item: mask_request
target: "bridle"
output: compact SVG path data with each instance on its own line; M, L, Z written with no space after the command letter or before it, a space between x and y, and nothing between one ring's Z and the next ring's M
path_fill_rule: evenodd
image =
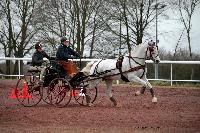
M153 59L153 54L156 54L154 52L154 48L155 46L158 52L158 46L154 43L152 44L148 44L148 48L147 46L145 53L145 57L143 58L144 57L139 57L127 56L129 59L130 68L131 68L131 64L130 61L132 60L137 64L141 66L144 66L146 64L142 64L135 60L136 59L143 59L147 60L152 59L150 60L155 60L155 58L159 56L157 52L157 54ZM148 53L149 51L149 55L148 57Z
M157 54L157 55L155 55L154 59L152 55L155 54L154 52L154 48L155 46L158 52L158 48L158 47L155 43L150 45L147 47L146 53L146 57L148 58L145 59L152 59L153 60L157 57L158 57L158 53ZM150 56L148 57L147 56L147 52L149 51Z

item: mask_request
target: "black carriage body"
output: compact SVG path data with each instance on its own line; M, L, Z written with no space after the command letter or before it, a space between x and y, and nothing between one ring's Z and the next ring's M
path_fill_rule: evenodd
M58 61L54 60L50 60L50 65L51 66L47 67L46 72L44 79L44 81L43 86L46 87L50 84L50 82L56 78L60 77L64 77L66 75L65 71L61 65L56 62Z
M52 68L48 68L46 71L46 74L45 74L43 86L46 87L49 85L52 80L59 77L58 71L56 69Z

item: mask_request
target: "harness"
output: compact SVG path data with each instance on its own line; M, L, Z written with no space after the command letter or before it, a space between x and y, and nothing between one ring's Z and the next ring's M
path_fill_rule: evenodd
M116 63L116 68L104 71L105 72L100 72L100 73L97 71L99 64L104 60L106 59L103 59L100 61L98 63L95 67L94 73L91 75L89 76L99 77L103 74L105 74L112 71L113 70L119 69L119 73L111 75L104 76L104 78L112 76L115 76L120 74L121 75L121 79L126 82L130 82L129 81L124 75L124 73L137 71L141 69L143 69L143 72L141 76L139 77L142 78L144 76L145 72L146 62L144 65L136 61L135 59L147 59L145 58L135 57L129 56L125 56L126 57L130 58L129 59L129 61L130 69L126 71L123 71L122 73L122 66L124 58L124 56L121 56L119 56ZM148 47L145 53L147 56L147 51L150 51L150 56L149 58L153 57L152 56L152 51L153 53L152 47ZM133 67L131 66L131 60L135 62L137 64L139 65L135 67Z
M106 59L101 59L95 67L93 74L89 76L96 77L98 77L103 74L105 74L112 71L112 70L116 70L114 69L116 68L108 70L102 72L98 72L97 70L100 63L104 60ZM93 62L92 66L94 64Z
M122 72L122 65L124 57L122 56L120 56L117 61L116 64L117 70L118 68L121 76L121 79L126 82L130 82L127 77L124 76L123 73L137 71L141 69L143 69L144 70L142 76L139 78L142 78L144 76L146 64L144 65L141 64L135 61L133 57L129 56L125 56L129 58L129 62L130 68L128 71ZM139 64L139 66L133 67L131 65L131 59L137 64Z
M116 68L119 69L120 75L121 75L121 79L126 82L130 82L129 81L123 74L122 69L122 65L124 57L125 56L119 56L116 63Z
M102 75L112 71L113 70L119 69L119 73L111 75L108 75L104 77L104 78L112 76L115 76L120 74L121 75L121 79L126 82L130 82L129 81L124 75L124 73L136 71L142 69L144 70L142 76L139 78L143 77L144 73L145 73L145 69L146 65L140 65L132 68L131 66L130 69L126 71L122 72L122 65L124 58L124 56L120 56L117 60L116 64L116 68L115 68L101 72L98 72L97 70L99 66L100 63L104 60L106 59L103 59L100 61L98 63L95 67L94 71L92 75L89 76L94 77L100 77ZM131 59L133 59L129 57L129 63Z

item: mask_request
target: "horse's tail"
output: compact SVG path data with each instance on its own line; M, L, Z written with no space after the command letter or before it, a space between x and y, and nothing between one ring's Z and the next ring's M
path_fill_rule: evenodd
M87 64L81 71L82 72L86 75L89 75L90 71L91 68L94 63L94 61L92 61L88 63Z

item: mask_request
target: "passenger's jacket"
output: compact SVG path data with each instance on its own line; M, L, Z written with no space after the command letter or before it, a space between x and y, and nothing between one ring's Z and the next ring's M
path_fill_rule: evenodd
M42 51L42 52L36 50L33 55L32 58L32 66L41 66L44 61L43 59L45 56L48 60L49 59L51 58L45 53L47 52Z
M56 58L59 60L63 60L68 61L68 59L72 58L71 55L75 56L76 57L80 57L80 55L72 49L71 48L66 46L62 44L58 47L58 50L56 54Z

